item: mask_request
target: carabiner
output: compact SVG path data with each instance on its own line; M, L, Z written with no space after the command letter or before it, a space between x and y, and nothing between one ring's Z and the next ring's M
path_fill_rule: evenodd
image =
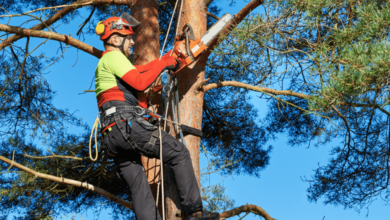
M136 109L135 114L142 117L145 113L144 109L142 107L138 106L136 106ZM139 110L139 113L136 111Z

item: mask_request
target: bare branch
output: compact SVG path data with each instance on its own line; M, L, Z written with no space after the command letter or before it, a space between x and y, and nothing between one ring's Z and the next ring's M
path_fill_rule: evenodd
M0 160L5 162L6 163L11 164L21 170L37 177L54 181L63 184L74 185L72 186L84 188L102 195L110 200L130 209L133 209L132 203L131 203L112 194L108 192L103 189L87 183L88 182L82 182L62 177L52 176L54 175L45 174L35 171L16 162L8 159L2 156L0 156Z
M262 87L250 85L248 84L235 81L223 81L225 82L211 83L206 85L201 88L205 92L209 90L223 87L230 86L242 88L254 91L263 92L269 93L275 95L281 95L292 96L304 99L310 99L312 96L304 94L294 92L290 90L279 90ZM202 82L198 84L201 86Z
M23 75L26 61L27 59L27 57L29 53L28 54L29 43L30 37L27 37L26 45L25 50L25 54L21 69L21 72L19 78L21 79Z
M43 159L50 159L54 158L65 159L69 159L83 161L94 163L99 163L108 164L115 163L112 161L91 161L91 159L89 158L83 158L71 156L56 155L52 153L54 155L52 156L32 156L27 154L23 154L23 156L33 159L38 159L36 160Z
M215 83L211 83L204 86L201 86L205 84L204 80L195 87L197 90L205 92L209 90L228 86L242 88L254 91L266 93L276 95L292 96L295 97L308 100L309 99L313 96L294 92L291 90L279 90L262 87L250 85L249 84L233 81L227 81ZM340 101L338 105L342 106L361 107L367 107L376 108L383 112L389 116L390 116L390 112L389 112L384 109L379 105L375 104L368 104L354 103L344 102Z
M19 14L12 14L4 15L0 15L0 17L17 17L22 16L39 11L54 9L67 7L70 5L57 5L59 6L47 7L40 8L26 12ZM88 1L90 2L86 2L78 5L76 6L85 6L93 4L93 1Z
M262 217L267 220L277 220L273 218L264 210L262 208L255 205L247 204L249 205L244 205L240 207L224 212L220 214L220 220L226 219L231 217L236 216L244 212L246 213L250 212L256 215L260 215Z
M79 8L82 7L87 6L83 4L90 2L90 0L80 0L70 4L59 11L51 17L43 22L30 29L33 30L41 30L51 25L63 17L70 12ZM108 4L113 5L131 5L133 1L134 0L94 0L92 5L95 6L99 6ZM1 42L0 45L0 50L14 42L20 39L25 36L15 35L14 35Z
M102 51L69 36L56 33L52 32L35 30L27 29L11 26L0 24L0 31L4 31L17 34L14 36L21 36L19 37L28 36L42 38L43 38L60 41L79 49L92 55L98 58L102 57Z
M78 31L76 35L78 36L84 27L90 20L93 14L96 9L96 6L95 6L87 19L82 23L81 27Z
M214 19L219 20L220 20L220 18L213 14L209 12L207 12L207 15L214 18Z

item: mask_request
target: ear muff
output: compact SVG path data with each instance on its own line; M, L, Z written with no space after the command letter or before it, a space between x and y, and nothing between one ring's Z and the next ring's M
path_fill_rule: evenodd
M96 24L95 32L98 36L99 34L99 36L104 34L105 32L105 24L104 26L103 21L99 21L97 25Z

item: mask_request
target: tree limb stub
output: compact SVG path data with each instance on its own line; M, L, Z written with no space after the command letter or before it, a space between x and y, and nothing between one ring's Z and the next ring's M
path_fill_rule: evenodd
M220 220L226 219L231 217L236 216L244 212L246 213L250 212L254 214L259 215L265 219L268 220L277 220L273 218L267 213L267 212L260 207L255 205L247 204L249 205L244 205L240 207L224 212L220 214Z
M0 24L0 30L3 31L17 34L14 36L22 36L20 37L27 36L50 39L60 41L79 49L92 55L98 58L102 57L102 51L91 46L78 40L67 35L64 35L52 32L35 30L29 29L25 29L17 27Z
M236 87L250 90L260 92L276 95L292 96L295 97L308 100L309 99L313 96L294 92L291 90L279 90L262 87L250 85L249 84L233 81L227 81L215 83L211 83L206 85L204 85L205 81L201 81L196 87L198 90L205 92L209 90L228 86ZM344 102L340 101L338 105L344 106L361 107L371 107L379 109L381 111L386 114L390 116L390 112L389 112L384 109L379 105L375 104L368 104L354 103Z
M217 16L209 12L207 12L207 15L214 18L214 19L219 20L221 19Z
M219 39L220 36L226 35L240 23L250 12L260 5L263 4L264 0L253 0L250 2L245 6L236 14L235 14L233 19L225 27L217 37L216 37L209 43L208 48L204 53L200 59L202 59L203 60L198 62L200 63L204 63L202 61L208 60L207 59L211 53L212 50L217 46L218 46L221 41Z
M73 186L87 189L97 193L111 200L112 201L130 209L133 209L132 203L131 203L112 194L108 192L103 189L87 183L88 182L82 182L74 180L42 173L35 171L16 162L12 160L10 160L2 156L0 156L0 160L5 162L9 164L13 164L14 167L16 167L21 170L37 177L54 181L63 184L73 185Z
M31 28L30 30L41 30L46 28L46 27L51 25L63 17L70 12L77 9L81 7L92 5L92 6L111 5L128 5L132 4L133 0L96 0L92 1L88 0L79 0L75 2L74 2L68 6L65 7L49 18L42 23L39 24ZM18 40L24 37L25 36L18 35L16 34L6 39L0 43L0 50L4 49L5 47ZM85 4L89 2L91 2L91 4Z

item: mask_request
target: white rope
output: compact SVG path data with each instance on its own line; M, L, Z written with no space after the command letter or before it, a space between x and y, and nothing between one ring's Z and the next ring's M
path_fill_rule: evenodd
M98 135L97 135L99 124L101 128L101 126L99 117L99 113L98 113L93 126L91 132L89 143L89 154L90 158L92 161L96 161L98 157L98 150L97 141ZM93 133L95 133L95 158L93 158L92 153L91 140L92 142Z
M161 126L161 122L159 119L159 129L160 147L160 176L162 199L162 210L163 220L165 220L165 209L164 188L164 182L163 165L162 147L162 143Z
M162 49L160 53L160 59L161 59L163 51L164 51L166 43L169 33L170 29L173 19L174 15L176 10L177 4L179 1L180 0L177 0L175 4L174 10L172 14L170 22L168 28L166 36L164 42ZM180 19L180 15L179 13L179 17Z
M181 2L180 11L179 9L178 19L176 27L176 36L178 33L178 29L180 24L181 12L182 12L183 0ZM172 55L173 51L172 49L170 56Z
M165 206L164 185L164 178L163 165L162 144L161 123L161 117L159 120L159 128L160 148L160 183L158 184L157 197L156 202L156 206L158 206L159 194L159 186L161 182L162 204L162 210L163 220L165 220ZM161 61L162 54L165 48L170 29L173 19L179 0L177 0L175 4L174 10L172 14L168 29L163 45L162 49L160 53L160 59ZM178 21L176 27L176 35L177 35L179 23L180 22L182 6L183 5L183 1L181 1L180 11L179 12L178 17ZM166 128L167 119L165 119L164 122L164 132ZM169 103L166 108L165 118L167 115L168 109L169 107ZM169 100L171 89L168 93L168 102L170 101ZM172 49L170 56L172 55L173 51Z
M179 13L178 16L178 20L176 26L176 36L178 33L180 23L181 13L182 12L183 0L181 2ZM172 85L173 86L172 84L168 93L168 101L169 102L169 99L172 89ZM167 115L168 110L169 106L169 103L167 104L166 111L166 112L164 116L166 117ZM166 131L166 126L167 120L164 120L164 131ZM170 55L170 57L173 53L173 48ZM177 3L179 0L176 2ZM173 84L173 79L172 82Z

